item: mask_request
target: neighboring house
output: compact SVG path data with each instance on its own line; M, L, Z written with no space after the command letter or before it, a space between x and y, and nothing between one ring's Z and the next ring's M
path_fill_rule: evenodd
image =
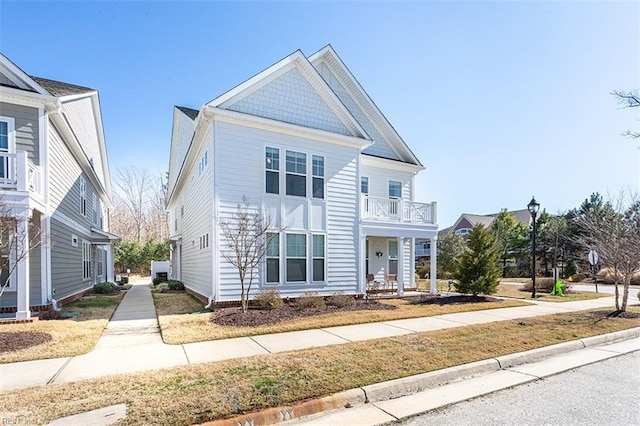
M110 206L110 180L98 94L96 90L60 82L29 76L7 58L0 54L0 203L11 208L10 214L16 218L18 233L26 229L39 228L41 233L33 231L26 242L30 248L9 277L9 285L0 299L0 313L15 313L17 319L28 319L34 311L44 310L82 294L97 282L113 280L113 242L118 238L108 232L108 210ZM14 252L2 256L16 256ZM42 244L37 240L42 234ZM5 268L3 280L7 277Z
M438 232L438 237L443 237L452 233L460 236L467 240L469 234L475 225L482 224L488 229L499 213L495 213L486 215L481 215L469 214L463 213L452 226L443 229ZM430 241L427 239L418 239L416 242L416 257L417 263L426 263L430 261ZM508 212L514 216L516 220L524 223L527 227L531 226L531 215L527 209L523 209Z
M173 278L182 280L189 290L216 302L240 300L238 271L219 254L227 248L219 226L219 219L232 215L245 195L255 207L271 213L278 224L286 228L273 240L264 263L255 277L252 294L265 287L276 287L283 296L296 297L308 291L329 295L337 292L360 294L366 291L368 273L377 279L397 281L398 292L414 284L414 238L437 238L436 203L415 203L414 176L424 168L337 55L330 45L308 57L297 51L196 110L175 106L169 170L168 199Z

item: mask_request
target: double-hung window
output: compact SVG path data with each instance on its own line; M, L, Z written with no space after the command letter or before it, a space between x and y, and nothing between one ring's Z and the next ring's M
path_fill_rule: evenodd
M91 248L89 241L82 241L82 256L83 276L83 280L88 280L91 276L91 252L90 248Z
M399 213L398 199L402 198L402 183L398 181L389 181L388 193L390 201L389 202L389 215L397 216Z
M279 194L279 149L270 147L266 147L265 152L265 189L266 193Z
M306 154L287 150L286 153L286 195L306 197Z
M312 155L312 194L313 198L324 199L324 157L315 155Z
M316 282L325 281L325 235L313 235L313 269L312 273L313 281Z
M361 193L365 195L368 195L369 193L369 178L364 176L362 176L361 179Z
M87 209L86 192L86 183L84 179L85 178L80 177L79 181L80 191L80 213L84 216L86 216Z
M266 268L266 283L278 283L280 280L280 235L277 233L267 233Z
M307 256L306 235L304 234L286 234L286 282L303 282L307 280L306 269Z
M103 274L103 263L105 252L101 247L97 247L96 264L96 271L97 269L96 275L98 276L102 276Z
M13 180L13 176L11 176L11 166L12 162L7 154L15 153L15 120L11 117L4 117L0 116L0 154L2 155L0 158L0 181L6 183Z

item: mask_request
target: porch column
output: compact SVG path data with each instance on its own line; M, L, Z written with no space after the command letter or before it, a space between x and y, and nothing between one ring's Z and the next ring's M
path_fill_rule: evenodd
M106 282L115 282L114 272L113 255L113 246L114 245L110 244L105 247L107 248L106 253L105 277Z
M30 294L29 281L29 215L17 218L16 249L16 257L18 262L16 270L17 276L17 306L16 319L21 320L31 318L31 313L29 307Z
M397 241L398 247L398 263L397 267L398 271L397 276L397 296L404 296L404 243L405 237L398 237Z
M361 235L359 243L359 250L360 254L359 259L358 289L358 292L364 294L366 293L367 282L366 277L367 272L366 269L366 239L367 239L366 235Z
M431 294L435 294L438 292L437 287L437 235L430 239L430 276L431 280L430 291Z

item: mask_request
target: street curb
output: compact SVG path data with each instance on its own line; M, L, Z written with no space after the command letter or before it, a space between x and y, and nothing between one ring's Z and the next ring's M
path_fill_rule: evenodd
M398 398L473 376L494 372L576 350L632 339L640 336L640 326L631 329L585 338L498 357L444 369L374 384L348 390L328 396L290 405L272 408L231 418L204 423L205 426L237 426L248 425L257 426L274 424L340 408L349 408L355 404L370 403Z

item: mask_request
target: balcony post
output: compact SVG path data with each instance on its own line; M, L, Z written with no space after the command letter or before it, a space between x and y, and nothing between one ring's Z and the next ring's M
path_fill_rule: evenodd
M16 319L21 320L25 320L30 319L31 315L29 303L30 299L29 259L29 224L30 218L28 213L23 216L17 217L16 242L16 257L18 264L15 272L17 275L17 306Z
M432 208L432 218L433 224L437 224L437 202L433 201L431 204Z
M404 296L404 245L405 237L398 237L397 240L398 247L397 254L398 259L397 262L397 277L396 275L397 283L397 296Z
M430 239L430 280L431 278L430 287L430 293L435 294L438 292L437 287L437 235L436 235Z
M16 189L19 191L27 191L29 186L28 177L27 155L26 151L18 151L16 154L16 185L17 183Z

